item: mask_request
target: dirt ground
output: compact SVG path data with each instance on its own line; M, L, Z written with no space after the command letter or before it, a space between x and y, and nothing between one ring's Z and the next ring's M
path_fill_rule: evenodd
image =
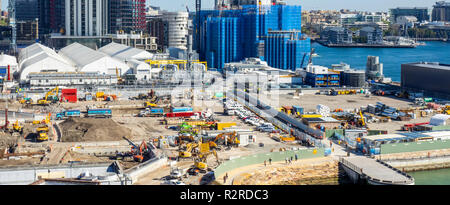
M399 98L388 96L374 96L366 97L362 94L350 95L330 96L326 95L320 95L306 94L296 99L293 98L293 95L285 94L281 94L277 103L276 99L271 103L277 108L284 106L291 106L296 105L304 108L306 112L312 112L316 110L316 105L321 104L327 106L332 110L340 108L345 109L343 110L349 109L353 110L358 109L362 106L366 106L369 104L375 105L377 102L381 102L389 106L397 108L406 108L410 107L414 104L406 99Z
M103 119L81 118L75 118L66 120L60 124L62 132L62 137L61 142L76 142L99 141L117 141L122 140L122 136L130 136L132 131L128 128L120 125L111 119Z

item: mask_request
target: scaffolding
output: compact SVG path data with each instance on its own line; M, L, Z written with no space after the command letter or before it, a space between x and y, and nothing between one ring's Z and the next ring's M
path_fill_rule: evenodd
M159 68L163 68L163 70L166 70L169 64L170 65L176 65L177 69L175 70L181 70L179 69L186 70L193 70L194 65L203 65L204 67L203 71L207 71L208 67L207 68L207 63L206 61L202 61L196 60L191 61L192 65L190 68L187 66L189 62L186 60L146 60L145 62L150 64L151 68L152 67L156 65Z

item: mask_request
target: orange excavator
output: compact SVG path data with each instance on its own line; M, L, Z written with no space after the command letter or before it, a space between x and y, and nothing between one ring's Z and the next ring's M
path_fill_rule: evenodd
M226 141L228 145L232 145L228 143L234 142L237 135L236 131L232 132L218 134L217 137L212 141L207 142L209 143L210 148L214 149L218 149L218 145L216 143L218 139L224 139L225 135L226 136L229 138Z
M137 162L143 162L143 161L148 159L151 158L151 151L144 139L141 144L138 146L126 137L125 136L123 137L131 146L132 144L131 150L128 154L133 156L133 160Z

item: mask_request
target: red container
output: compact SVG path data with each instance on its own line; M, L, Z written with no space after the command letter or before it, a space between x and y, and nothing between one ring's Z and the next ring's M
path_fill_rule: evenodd
M167 113L166 112L165 117L169 118L178 117L190 117L195 115L195 113L193 112L181 112L177 113Z
M60 99L61 102L67 102L76 103L77 101L77 89L62 89L61 91L62 93Z

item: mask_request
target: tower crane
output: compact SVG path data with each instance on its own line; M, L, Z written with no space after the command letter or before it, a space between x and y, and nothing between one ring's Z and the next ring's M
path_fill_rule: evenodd
M15 9L16 1L14 0L9 0L8 3L8 7L9 23L12 29L12 35L10 48L13 54L15 55L17 50L16 37L17 36L16 25Z

